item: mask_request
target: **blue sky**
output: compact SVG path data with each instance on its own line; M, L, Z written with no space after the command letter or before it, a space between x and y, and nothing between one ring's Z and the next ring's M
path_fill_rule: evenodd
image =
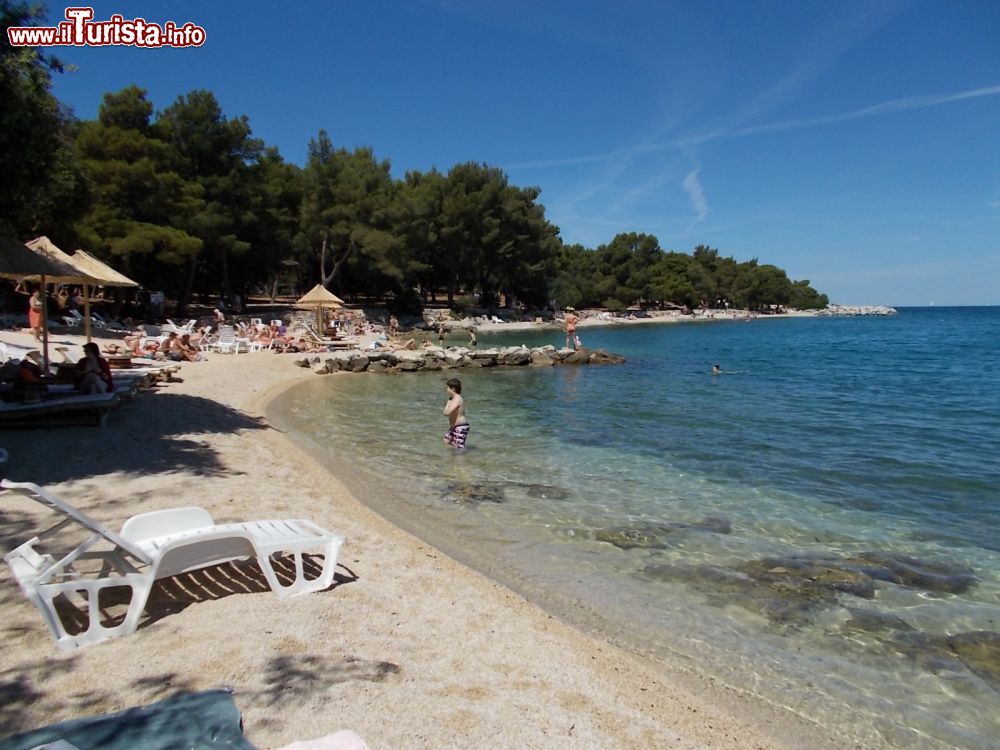
M793 279L808 279L835 302L907 305L1000 304L1000 4L994 0L903 0L745 2L449 0L316 0L282 4L223 0L167 3L121 0L94 4L96 21L116 13L153 22L192 22L206 28L206 43L195 49L60 48L57 53L78 70L57 77L54 92L82 118L94 118L103 94L134 83L146 88L158 111L195 88L214 91L227 116L247 115L255 134L295 163L303 164L309 140L324 128L338 147L369 146L392 162L394 175L472 160L504 168L513 184L542 188L540 200L565 241L595 247L626 231L653 233L663 248L688 252L701 243L742 261L754 258L783 267ZM64 8L49 1L50 17L61 21Z

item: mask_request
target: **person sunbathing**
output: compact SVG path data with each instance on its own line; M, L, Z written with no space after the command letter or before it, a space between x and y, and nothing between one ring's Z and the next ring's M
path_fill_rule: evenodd
M292 344L285 351L305 353L315 353L328 352L329 350L326 346L316 343L309 343L305 338L301 337Z
M391 343L386 347L391 350L417 350L418 348L415 338L411 338L403 342Z
M185 334L181 336L178 347L183 357L184 361L196 362L197 361L203 361L205 357L198 347L193 344L191 338L191 334Z
M142 329L136 329L130 334L125 335L123 339L125 347L135 355L138 356L137 353L141 346L142 341L146 336L146 332Z
M170 332L167 339L164 343L164 347L167 359L178 362L186 360L185 353L180 340L175 332Z

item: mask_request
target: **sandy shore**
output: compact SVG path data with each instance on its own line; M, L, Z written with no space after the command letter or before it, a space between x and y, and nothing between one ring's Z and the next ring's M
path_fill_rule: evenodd
M0 444L11 452L4 474L13 480L38 482L114 528L133 513L181 505L203 505L219 522L277 517L304 517L347 537L335 586L324 592L280 600L270 593L254 565L241 565L258 584L237 593L225 585L225 571L180 577L157 586L147 619L133 635L72 652L57 652L41 619L3 565L0 582L5 647L0 655L0 736L62 720L148 703L180 691L232 686L250 742L266 749L351 728L373 748L783 748L844 748L806 720L683 669L658 665L575 631L496 582L461 565L360 505L331 474L265 421L264 406L280 391L314 374L291 365L295 355L261 353L224 356L183 366L182 381L158 386L113 413L106 428L75 426L3 431ZM0 547L5 551L48 527L50 516L20 497L4 496L0 512ZM2 342L31 345L27 335L1 333ZM80 337L56 336L56 340L79 345Z

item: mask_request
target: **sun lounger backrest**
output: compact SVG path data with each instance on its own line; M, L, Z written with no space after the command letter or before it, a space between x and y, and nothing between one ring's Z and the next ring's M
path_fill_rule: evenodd
M34 483L18 483L3 479L0 483L0 488L15 492L31 499L71 519L142 561L148 563L152 562L151 558L138 546L128 541L74 507L52 495Z

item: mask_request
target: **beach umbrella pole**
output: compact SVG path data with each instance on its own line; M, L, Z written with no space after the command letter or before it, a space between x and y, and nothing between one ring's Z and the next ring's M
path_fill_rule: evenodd
M47 299L46 278L44 275L40 277L40 286L42 305L42 337L43 359L43 374L47 375L49 371L48 340L48 318Z
M91 327L90 304L90 296L88 284L85 282L83 285L84 300L85 304L84 316L84 322L85 334L87 342L90 343L91 339Z

